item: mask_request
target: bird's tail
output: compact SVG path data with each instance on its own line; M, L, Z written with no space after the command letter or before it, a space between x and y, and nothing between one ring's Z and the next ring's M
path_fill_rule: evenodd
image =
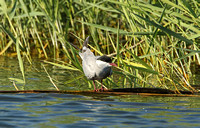
M83 50L85 46L87 48L88 47L89 37L89 35L84 42L83 45Z

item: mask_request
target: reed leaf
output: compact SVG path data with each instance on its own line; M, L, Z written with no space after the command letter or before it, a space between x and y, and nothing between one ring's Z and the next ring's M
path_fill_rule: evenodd
M9 80L14 81L18 84L25 84L23 79L15 78L9 78Z
M55 63L47 61L43 61L46 63L51 64L58 67L69 70L77 71L81 71L75 67L71 66L73 65L67 65L69 66L66 65Z
M77 45L77 49L81 48L83 40L89 35L91 40L89 44L91 49L95 51L95 55L107 55L112 57L114 61L118 63L118 67L116 72L117 76L117 80L112 77L103 83L109 87L113 86L118 87L159 87L180 90L178 89L192 90L190 86L190 76L194 76L190 70L192 63L200 64L199 49L199 36L200 31L199 6L198 1L180 0L176 1L168 0L150 1L122 0L118 1L114 0L98 0L94 1L90 0L61 0L57 1L53 0L36 0L27 1L19 0L12 1L0 0L0 15L1 19L0 28L0 32L1 44L0 42L1 55L6 55L6 53L17 53L18 62L24 81L25 81L24 61L28 60L31 64L31 57L48 58L54 58L55 62L44 61L44 63L50 64L68 70L82 72L81 61L77 51L73 46ZM77 78L81 80L88 81L83 75ZM93 84L89 80L88 84L89 88ZM62 61L57 61L60 56ZM27 57L24 60L22 56ZM74 81L67 81L67 83Z
M109 26L104 26L96 24L88 23L89 22L77 21L82 23L88 25L92 27L94 27L98 29L100 29L106 31L112 32L116 34L117 34L118 29L117 28L107 27ZM136 35L152 35L155 33L153 32L129 32L119 29L119 34L122 35L131 35L129 36ZM160 32L156 33L159 35L164 35L164 33Z
M193 44L192 40L190 40L184 37L179 34L174 32L169 29L167 29L167 28L160 25L154 22L149 20L149 19L143 17L137 14L133 13L133 14L142 19L146 21L144 22L146 22L156 27L170 35L175 37L181 40L186 42L188 44Z
M24 83L25 83L25 75L23 62L20 51L19 43L19 39L17 37L16 44L17 56L19 63L20 70L22 74Z

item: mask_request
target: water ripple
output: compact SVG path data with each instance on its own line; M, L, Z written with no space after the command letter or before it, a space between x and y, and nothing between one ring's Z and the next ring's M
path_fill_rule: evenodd
M180 98L180 103L177 98L157 98L153 99L152 97L144 98L139 96L119 97L121 96L99 97L93 97L76 95L64 94L8 94L10 95L0 94L0 126L3 127L47 127L74 127L79 128L86 127L90 128L103 127L109 128L114 127L148 127L152 128L159 127L163 128L174 127L180 128L185 127L200 127L199 119L200 121L200 107L198 103L199 98L191 98L191 100Z

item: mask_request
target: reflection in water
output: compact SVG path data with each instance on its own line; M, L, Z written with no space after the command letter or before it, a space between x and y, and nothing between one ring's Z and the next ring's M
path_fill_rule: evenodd
M23 89L24 86L26 91L27 90L55 90L55 88L51 82L50 81L40 61L40 60L35 59L35 61L31 62L34 64L30 65L27 61L24 65L25 65L25 71L26 83L25 85L17 80L15 82L17 86L19 89ZM83 90L88 89L88 86L83 79L81 78L85 76L82 73L78 72L72 72L68 70L59 68L59 67L44 63L44 65L50 75L60 90ZM3 57L0 56L0 86L1 90L15 90L13 84L9 78L17 79L21 79L22 81L22 76L19 67L17 58L13 58Z
M200 104L198 103L199 99L197 98L187 98L179 97L175 98L171 97L153 97L131 96L117 96L101 97L101 96L97 99L92 97L66 94L46 94L12 94L8 95L2 94L0 97L0 113L1 111L0 120L0 126L5 127L72 127L168 127L191 127L200 126L199 119L200 121Z

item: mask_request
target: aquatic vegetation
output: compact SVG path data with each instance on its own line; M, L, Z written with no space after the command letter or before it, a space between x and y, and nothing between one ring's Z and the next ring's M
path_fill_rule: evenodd
M192 63L200 64L199 52L200 44L200 28L199 9L200 5L197 0L186 0L172 1L168 0L150 1L124 0L102 0L90 1L82 0L70 0L50 1L46 0L26 1L21 0L17 1L9 1L1 0L0 5L0 16L2 20L0 24L0 55L6 55L12 53L18 57L20 69L25 82L25 75L23 62L26 61L32 62L33 56L44 59L55 58L53 59L62 58L62 61L45 61L48 63L62 67L68 70L82 71L78 50L71 45L72 44L79 48L87 36L90 35L90 47L96 55L109 54L119 66L115 71L114 75L103 83L110 88L121 87L157 87L176 90L186 90L195 91L190 82L190 78L192 74L190 68ZM91 81L88 85L91 86Z

